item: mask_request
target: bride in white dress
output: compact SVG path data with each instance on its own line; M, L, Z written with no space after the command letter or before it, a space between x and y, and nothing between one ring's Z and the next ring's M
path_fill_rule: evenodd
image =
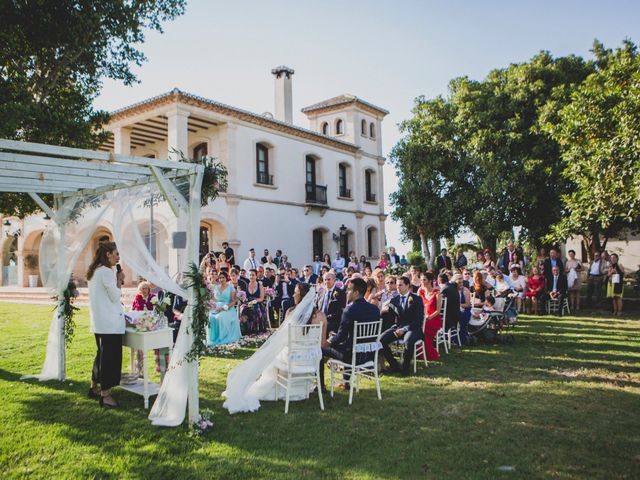
M281 325L252 356L235 367L229 373L227 379L227 388L222 395L227 398L223 405L231 414L241 412L252 412L258 410L260 406L260 400L271 401L284 398L285 393L283 388L278 390L278 398L276 398L276 381L277 365L287 364L288 352L288 325L319 324L323 325L322 339L326 338L326 319L323 313L315 309L315 289L307 284L297 284L294 294L295 307L288 310L285 320ZM313 382L295 384L290 392L290 401L307 399L313 387ZM308 354L304 359L315 365L321 360L322 354L320 347Z

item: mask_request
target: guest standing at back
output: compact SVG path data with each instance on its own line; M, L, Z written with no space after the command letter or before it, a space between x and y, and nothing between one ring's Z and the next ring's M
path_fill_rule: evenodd
M98 398L101 406L109 408L115 408L119 406L111 394L112 387L119 385L121 376L122 358L122 343L125 330L125 323L123 310L121 302L121 287L124 281L124 274L120 270L117 274L113 269L118 263L120 258L115 242L103 242L99 246L87 272L87 276L89 288L89 298L91 331L95 336L97 351L93 366L91 387L89 393L89 397Z

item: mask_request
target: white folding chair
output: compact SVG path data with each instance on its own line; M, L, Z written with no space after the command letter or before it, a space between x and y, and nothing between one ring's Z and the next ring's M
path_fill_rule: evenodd
M547 314L549 315L553 314L558 315L565 315L566 310L566 314L570 314L570 306L568 296L564 295L561 302L558 298L554 299L548 298L546 305Z
M436 349L439 354L439 345L443 344L445 349L445 353L449 354L449 343L447 337L447 333L445 328L446 320L446 312L447 298L443 298L440 312L442 320L441 328L437 331L436 336Z
M349 363L343 362L336 359L331 359L327 362L330 370L331 380L330 393L333 398L334 392L335 373L341 371L349 380L350 389L349 396L349 405L352 404L354 390L359 392L359 381L361 377L372 379L375 382L378 399L381 400L381 394L378 369L378 359L379 351L382 347L380 339L382 324L382 320L371 322L354 322L354 330L352 352L352 357ZM374 352L374 359L361 364L357 364L357 353Z
M320 378L320 363L322 356L321 347L322 325L289 325L288 338L288 356L286 362L276 364L277 370L275 392L276 400L278 396L279 387L286 389L285 404L285 414L288 414L291 387L302 382L306 385L310 382L316 381L321 411L324 407Z
M415 343L413 359L413 364L414 374L417 373L417 367L418 357L422 357L424 361L426 367L428 367L427 354L425 340L419 340ZM426 315L422 325L422 330L424 333L426 322Z

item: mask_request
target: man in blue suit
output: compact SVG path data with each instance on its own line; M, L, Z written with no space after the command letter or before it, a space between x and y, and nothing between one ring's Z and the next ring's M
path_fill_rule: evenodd
M337 333L328 338L328 346L322 348L323 355L323 359L320 371L322 387L324 391L324 367L325 357L333 358L347 363L351 363L354 332L354 322L362 323L378 321L380 316L379 308L366 301L365 296L367 288L366 282L361 278L355 278L349 282L347 290L347 302L348 306L343 310L341 319Z
M380 341L383 346L383 354L390 365L392 371L400 372L405 376L409 375L416 341L424 339L422 328L424 316L424 308L422 298L411 291L411 282L408 277L402 276L398 278L398 295L392 298L387 308L396 312L396 323L382 334ZM402 369L393 355L389 345L399 339L404 339L405 347L403 358Z

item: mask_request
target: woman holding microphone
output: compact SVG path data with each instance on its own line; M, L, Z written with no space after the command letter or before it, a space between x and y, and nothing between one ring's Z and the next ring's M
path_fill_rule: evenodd
M87 273L89 292L91 332L95 335L97 351L93 366L91 388L88 395L92 398L99 398L101 407L116 408L120 406L111 395L111 388L120 384L122 361L122 343L125 330L125 322L123 308L121 302L121 287L124 281L124 274L119 268L117 273L112 269L118 265L120 257L115 242L101 242Z

